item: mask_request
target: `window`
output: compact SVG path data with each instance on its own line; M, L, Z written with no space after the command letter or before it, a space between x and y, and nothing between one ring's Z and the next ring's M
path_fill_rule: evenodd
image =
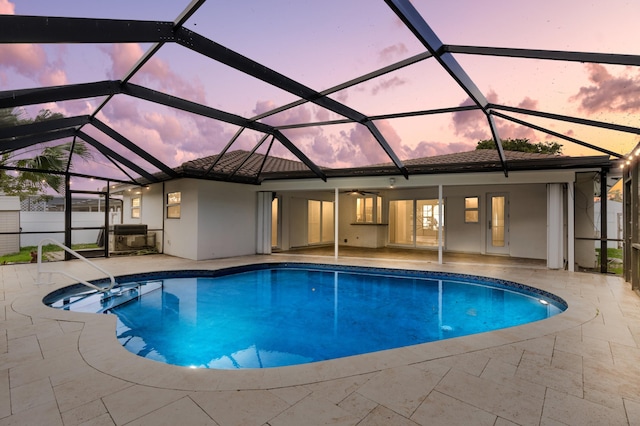
M382 223L382 197L378 196L367 196L365 197L358 197L356 200L356 223Z
M465 197L465 223L479 223L479 197Z
M135 197L131 199L131 218L140 218L141 216L141 197Z
M181 192L172 192L167 194L167 218L180 218L181 208Z

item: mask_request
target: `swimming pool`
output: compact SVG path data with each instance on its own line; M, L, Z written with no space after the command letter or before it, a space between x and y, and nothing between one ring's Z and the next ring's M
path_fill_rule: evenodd
M118 277L119 286L106 295L97 294L78 285L59 290L47 296L44 301L49 306L68 310L114 314L118 317L116 333L121 344L129 351L153 360L190 367L223 369L276 367L332 359L423 343L519 325L547 318L563 311L567 306L563 300L553 294L512 282L458 274L312 264L278 263L252 265L213 271L171 271Z

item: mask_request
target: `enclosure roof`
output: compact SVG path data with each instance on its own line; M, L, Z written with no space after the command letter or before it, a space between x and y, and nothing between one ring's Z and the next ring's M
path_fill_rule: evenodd
M206 178L241 183L256 183L256 177L260 176L259 181L304 178L313 178L314 174L301 162L240 150L228 152L220 156L211 156L187 162L174 170L178 177L201 179L206 174ZM502 172L502 164L496 150L474 150L474 151L419 158L407 162L407 168L411 175L487 172ZM505 151L505 158L509 161L510 170L517 171L533 170L540 171L562 169L600 169L610 167L612 163L607 155L574 157L545 154ZM330 178L334 177L393 176L401 176L393 163L387 163L357 168L336 169L322 168L325 175ZM112 186L116 191L130 186L123 184ZM143 180L142 184L152 183Z
M562 143L567 158L545 158L545 167L588 166L597 163L610 168L603 158L619 159L638 143L640 100L640 50L635 33L640 4L621 0L546 2L530 4L392 0L329 0L321 2L215 2L204 0L164 2L114 0L104 4L37 0L0 3L0 106L33 117L40 108L61 113L65 117L0 129L0 152L24 159L36 148L71 141L84 141L93 156L89 162L71 154L64 174L139 185L190 175L200 178L255 183L272 177L316 177L325 180L336 175L393 174L407 178L413 174L470 170L507 172L532 167L529 159L503 151L501 140L513 138ZM494 139L496 151L463 154L485 139ZM23 170L5 161L0 168Z

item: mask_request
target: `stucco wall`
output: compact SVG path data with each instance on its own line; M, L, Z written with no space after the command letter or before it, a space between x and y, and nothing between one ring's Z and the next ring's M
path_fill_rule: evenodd
M257 206L257 196L255 187L251 185L246 185L209 181L191 181L190 185L197 186L199 198L197 223L193 222L197 227L197 260L256 254Z
M537 259L547 259L547 206L546 185L518 185L510 189L510 256Z
M136 190L124 192L123 209L123 223L142 223L147 225L150 232L155 232L158 249L169 255L197 260L256 254L256 223L257 195L255 186L190 179L180 179L166 182L162 184L153 184L140 190L142 194L135 194ZM171 192L181 192L181 201L180 218L166 218L166 194ZM140 218L131 218L131 197L142 196Z
M196 260L198 259L198 199L199 194L198 187L193 180L183 179L169 181L165 183L165 193L181 191L181 213L180 218L170 219L165 219L164 246L164 253L175 256ZM158 198L161 198L163 203L165 196L158 194ZM164 216L165 214L164 206L161 211Z

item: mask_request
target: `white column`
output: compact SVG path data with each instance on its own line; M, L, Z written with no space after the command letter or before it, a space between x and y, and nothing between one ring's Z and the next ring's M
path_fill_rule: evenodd
M574 182L567 182L567 198L568 242L568 270L574 273L575 267L575 194Z
M339 222L339 189L335 187L334 204L334 258L337 259L339 250L339 230L338 226Z
M257 243L256 254L271 254L271 232L272 208L273 192L258 192L257 211Z
M563 192L562 184L555 183L547 185L547 267L550 269L559 269L563 268L563 256L564 252L563 247L564 238L563 219Z
M439 195L438 204L439 212L438 235L438 264L443 264L443 222L444 222L443 217L443 186L441 183L438 187Z

